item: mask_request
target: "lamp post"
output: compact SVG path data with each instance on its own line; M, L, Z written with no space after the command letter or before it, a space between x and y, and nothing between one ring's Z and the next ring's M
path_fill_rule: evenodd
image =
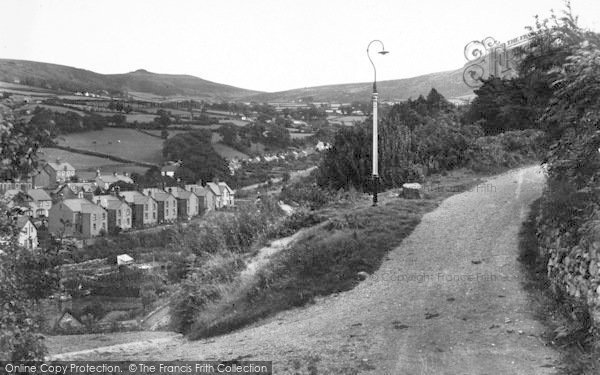
M373 206L377 206L378 197L377 199L379 181L378 164L378 130L377 126L378 122L378 96L376 82L376 67L369 53L369 49L373 43L378 43L381 45L381 49L378 53L382 55L389 53L389 51L386 51L383 42L379 40L373 40L368 44L367 51L367 55L373 67L374 75L372 98L373 109L372 112L373 129L372 152L372 165L373 199Z

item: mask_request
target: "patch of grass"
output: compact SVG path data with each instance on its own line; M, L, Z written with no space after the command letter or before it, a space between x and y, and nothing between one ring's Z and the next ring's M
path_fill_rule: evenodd
M162 156L163 140L158 138L143 134L134 129L114 128L107 128L102 130L79 133L74 133L63 136L58 140L58 144L72 147L78 149L88 150L105 154L114 155L125 159L150 163L160 164L162 161Z
M549 328L544 338L548 343L558 349L561 355L561 363L558 367L561 375L578 375L597 374L600 367L600 342L597 335L591 328L591 318L584 302L573 298L563 293L557 288L553 288L546 271L548 257L540 254L536 232L536 218L540 212L540 201L539 199L532 204L528 220L524 223L519 235L520 239L520 260L526 271L527 278L524 285L529 294L538 319Z
M386 254L408 236L419 222L423 214L436 207L437 202L433 200L411 201L396 199L378 207L366 206L349 208L339 213L335 220L337 224L317 227L294 245L274 255L269 266L260 270L251 281L233 288L219 300L208 305L206 309L198 313L190 332L190 339L198 339L229 332L280 311L310 303L316 297L353 289L360 281L357 273L363 271L370 274L378 269Z

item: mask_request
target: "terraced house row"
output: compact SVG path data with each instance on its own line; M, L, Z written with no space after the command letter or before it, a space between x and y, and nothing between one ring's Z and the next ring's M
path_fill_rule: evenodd
M44 188L35 185L35 180L23 183L4 182L0 184L0 191L9 202L11 213L15 218L24 217L46 227L49 233L61 238L70 237L81 239L86 239L105 234L112 234L124 231L189 220L208 211L235 206L234 192L225 182L210 182L206 184L189 184L184 186L158 187L145 188L140 191L121 191L115 183L120 181L129 184L134 183L129 176L118 174L103 175L98 171L95 181L81 182L68 182L64 178L65 173L53 175L50 184L47 178L42 180L48 185ZM55 166L66 171L74 170L68 163L45 165L44 170L50 170Z

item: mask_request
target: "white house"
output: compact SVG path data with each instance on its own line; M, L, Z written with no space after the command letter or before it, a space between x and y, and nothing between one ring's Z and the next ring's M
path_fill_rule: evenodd
M233 207L235 202L234 199L235 194L234 190L229 187L225 182L219 182L218 184L219 190L220 188L222 205L224 207Z
M37 229L33 223L29 218L24 216L17 217L17 225L20 230L17 240L18 244L28 249L36 249L38 246L38 242Z

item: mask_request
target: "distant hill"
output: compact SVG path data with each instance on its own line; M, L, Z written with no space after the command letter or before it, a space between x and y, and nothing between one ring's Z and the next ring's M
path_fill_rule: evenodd
M456 98L473 95L473 90L463 83L463 68L452 71L433 73L411 78L383 81L377 83L380 100L405 100L409 98L415 99L420 95L427 95L431 88L435 89L447 98ZM372 82L344 84L311 87L278 92L253 94L242 98L244 100L262 102L286 102L295 101L305 98L311 98L312 101L319 102L323 101L347 103L355 101L366 101L370 100L372 89Z
M142 69L123 74L100 74L87 70L61 65L21 60L0 59L0 81L54 90L73 92L80 91L99 93L103 91L113 94L129 93L136 97L184 97L214 101L222 101L290 102L308 98L317 102L321 101L346 103L356 101L369 101L372 88L372 82L331 85L296 89L271 93L248 90L205 80L189 75L177 75L152 73ZM377 82L381 101L414 99L421 95L426 95L433 87L447 98L456 98L473 95L473 90L464 84L462 79L463 68L454 71L438 72L410 78Z
M74 92L78 91L99 92L105 91L111 94L134 92L148 93L160 96L184 96L210 100L232 100L239 97L260 93L256 91L248 90L204 80L190 75L176 75L152 73L142 69L130 73L105 75L82 69L61 65L21 60L0 59L0 81L15 83L55 90Z

